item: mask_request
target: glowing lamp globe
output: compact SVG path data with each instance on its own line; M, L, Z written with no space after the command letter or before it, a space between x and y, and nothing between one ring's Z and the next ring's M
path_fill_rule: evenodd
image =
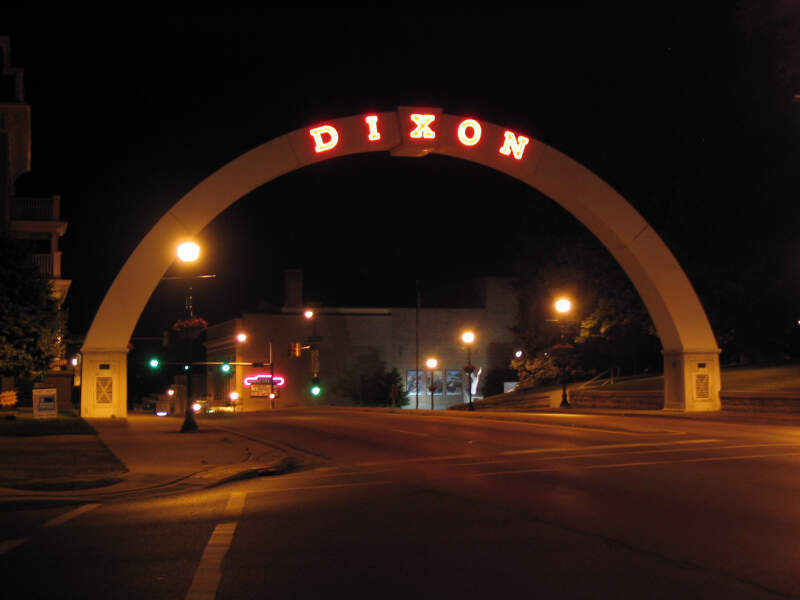
M563 314L568 312L571 310L572 304L570 300L565 298L558 299L555 304L555 307L558 312Z
M434 369L436 368L438 364L438 360L434 358L430 358L426 360L426 364L429 369Z
M238 333L236 337L236 340L240 343L242 343L246 341L247 339L247 335L244 333Z
M473 343L475 339L475 335L472 331L467 331L462 334L462 341L467 344Z
M177 248L177 257L183 262L194 262L199 258L200 246L193 242L183 242Z

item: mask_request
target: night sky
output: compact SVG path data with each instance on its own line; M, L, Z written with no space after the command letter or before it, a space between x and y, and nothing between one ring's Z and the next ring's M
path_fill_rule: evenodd
M328 119L404 105L429 105L523 131L573 157L605 179L636 207L672 249L703 299L726 294L720 281L753 296L747 319L756 311L800 315L798 220L800 103L791 103L800 86L800 2L706 2L614 9L614 3L571 3L569 8L485 13L478 11L427 15L426 11L286 12L271 10L165 15L79 9L20 16L0 9L0 34L11 37L12 64L25 70L26 101L32 106L33 171L18 182L19 195L60 193L68 232L63 240L64 276L74 281L67 301L72 335L83 335L109 284L137 243L165 211L206 176L244 152L289 131ZM201 268L218 276L195 287L196 312L213 323L259 305L283 303L283 269L303 268L309 298L330 305L412 304L415 279L455 280L476 275L510 275L519 249L555 231L580 237L583 226L553 202L512 179L479 166L443 157L404 159L374 154L329 161L291 173L250 194L218 217L201 235L208 259ZM157 289L135 333L156 336L182 314L182 284L164 282Z

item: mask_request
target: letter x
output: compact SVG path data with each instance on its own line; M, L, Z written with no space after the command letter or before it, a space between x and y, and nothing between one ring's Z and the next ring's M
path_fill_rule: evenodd
M436 132L431 129L430 125L435 119L435 115L431 114L422 114L414 113L410 115L410 119L416 124L416 128L409 133L411 139L436 139Z

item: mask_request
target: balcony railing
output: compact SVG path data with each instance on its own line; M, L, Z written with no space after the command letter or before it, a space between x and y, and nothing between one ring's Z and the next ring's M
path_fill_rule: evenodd
M12 199L11 208L11 220L32 221L51 220L58 221L60 218L60 196L54 196L47 198L36 198L16 197Z
M53 254L34 254L34 261L43 275L50 279L61 279L61 252L57 252Z

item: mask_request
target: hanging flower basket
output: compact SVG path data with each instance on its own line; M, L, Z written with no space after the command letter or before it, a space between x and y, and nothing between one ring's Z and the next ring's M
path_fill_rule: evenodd
M551 351L553 354L565 353L570 351L574 349L573 345L566 343L560 343L552 346Z
M193 317L186 319L177 321L172 327L172 330L176 332L181 337L185 339L195 339L204 331L208 328L208 323L203 319L199 317Z

